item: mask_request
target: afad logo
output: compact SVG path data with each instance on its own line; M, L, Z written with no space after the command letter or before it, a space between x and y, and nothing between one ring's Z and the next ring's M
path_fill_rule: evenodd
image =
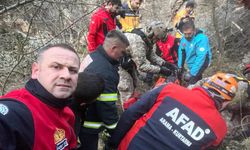
M56 145L56 150L62 150L68 146L67 138L65 136L65 130L56 128L56 130L54 134L54 141Z

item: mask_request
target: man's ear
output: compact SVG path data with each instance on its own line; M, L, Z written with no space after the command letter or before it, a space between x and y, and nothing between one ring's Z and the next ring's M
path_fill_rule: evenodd
M38 78L39 66L37 62L34 62L32 65L32 73L31 78L33 79L37 79Z
M112 45L111 49L110 47L110 52L113 53L114 53L117 47L116 45Z

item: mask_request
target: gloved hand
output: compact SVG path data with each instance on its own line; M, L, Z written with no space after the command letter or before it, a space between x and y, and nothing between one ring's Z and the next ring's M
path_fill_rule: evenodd
M177 65L170 63L166 61L162 64L162 65L167 68L173 71L178 69Z
M183 71L183 69L182 68L178 68L177 71L177 76L182 77Z
M202 79L202 78L201 74L199 77L198 75L194 76L192 75L188 72L184 74L184 79L183 77L184 81L188 83L188 85L193 84L194 84L198 81Z
M129 55L125 55L119 59L120 64L123 69L128 70L133 68L134 63L130 56Z
M188 71L187 73L185 73L183 78L185 82L189 82L191 80L192 76Z
M158 73L165 75L163 76L167 76L167 77L171 75L172 73L172 71L167 68L163 66L163 67L160 68L160 72Z

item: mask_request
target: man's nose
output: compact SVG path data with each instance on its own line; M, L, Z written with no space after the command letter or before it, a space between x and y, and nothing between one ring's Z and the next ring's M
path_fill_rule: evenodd
M65 68L62 69L60 73L61 78L68 79L70 78L70 73L69 69L65 67Z

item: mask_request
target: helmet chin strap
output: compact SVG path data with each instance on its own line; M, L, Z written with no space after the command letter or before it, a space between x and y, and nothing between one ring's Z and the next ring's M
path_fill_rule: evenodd
M204 87L203 88L207 90L209 95L213 100L215 103L215 107L216 105L217 110L222 111L225 109L222 109L222 106L224 99L221 95L217 94L210 90Z
M221 111L223 100L222 96L220 95L215 94L212 92L210 92L211 96L213 99L215 103L216 107L219 111Z
M224 103L226 103L221 95L214 94L213 99L215 103L217 110L220 112L224 111L226 107L226 105L223 106Z

